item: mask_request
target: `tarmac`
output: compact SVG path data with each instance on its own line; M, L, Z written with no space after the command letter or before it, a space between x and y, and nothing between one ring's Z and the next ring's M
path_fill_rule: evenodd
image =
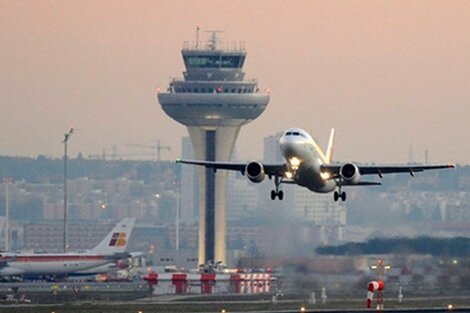
M0 283L0 312L5 313L125 313L164 312L276 312L280 313L297 312L373 312L377 309L366 309L366 298L329 297L324 303L320 300L314 301L300 295L287 295L273 299L273 294L245 295L230 294L208 295L187 294L183 295L153 295L151 289L147 285L140 283L80 283L76 284L44 283ZM408 313L431 312L470 312L470 298L464 293L460 295L423 296L407 297L401 302L396 298L384 298L384 312Z

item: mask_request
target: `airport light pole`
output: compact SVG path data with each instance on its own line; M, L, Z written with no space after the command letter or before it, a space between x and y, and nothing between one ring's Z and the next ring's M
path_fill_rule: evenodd
M9 218L10 212L10 203L9 190L9 186L13 181L14 180L10 177L3 177L3 181L5 184L5 236L5 251L10 251L10 216Z
M64 144L64 222L64 227L63 250L65 254L67 251L67 235L68 231L67 218L67 144L69 139L73 132L73 128L69 128L71 129L66 133L65 133L63 142Z

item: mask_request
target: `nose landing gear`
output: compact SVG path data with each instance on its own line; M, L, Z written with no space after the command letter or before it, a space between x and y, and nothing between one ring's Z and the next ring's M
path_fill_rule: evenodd
M279 178L280 177L276 175L275 178L275 182L274 180L275 186L275 190L271 190L271 200L275 200L277 196L281 201L282 201L284 197L284 192L281 190L279 190L279 186L281 182Z

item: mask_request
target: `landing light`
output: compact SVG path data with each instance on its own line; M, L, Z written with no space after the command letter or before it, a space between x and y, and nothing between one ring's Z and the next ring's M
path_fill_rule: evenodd
M293 178L293 174L290 172L286 172L285 174L288 179L289 179Z
M331 173L327 172L321 172L320 175L323 180L327 180L331 178Z
M296 157L292 157L289 161L290 165L291 165L292 169L296 170L298 169L301 162L301 160L300 159Z

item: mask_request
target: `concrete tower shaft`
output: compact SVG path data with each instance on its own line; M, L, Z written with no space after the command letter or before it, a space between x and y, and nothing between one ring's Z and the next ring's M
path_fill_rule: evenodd
M182 54L186 69L184 73L184 79L172 79L166 92L158 93L158 100L166 114L187 127L195 154L196 158L201 160L224 161L229 161L238 135L241 127L255 119L264 111L269 101L269 94L259 92L257 80L245 80L245 74L242 70L246 55L244 47L239 48L232 45L229 49L222 49L215 32L205 46L198 43L192 47L187 44L183 47ZM222 170L216 173L212 170L200 169L199 174L200 187L199 216L199 264L203 264L209 261L220 261L226 264L225 211L225 193L226 175Z

